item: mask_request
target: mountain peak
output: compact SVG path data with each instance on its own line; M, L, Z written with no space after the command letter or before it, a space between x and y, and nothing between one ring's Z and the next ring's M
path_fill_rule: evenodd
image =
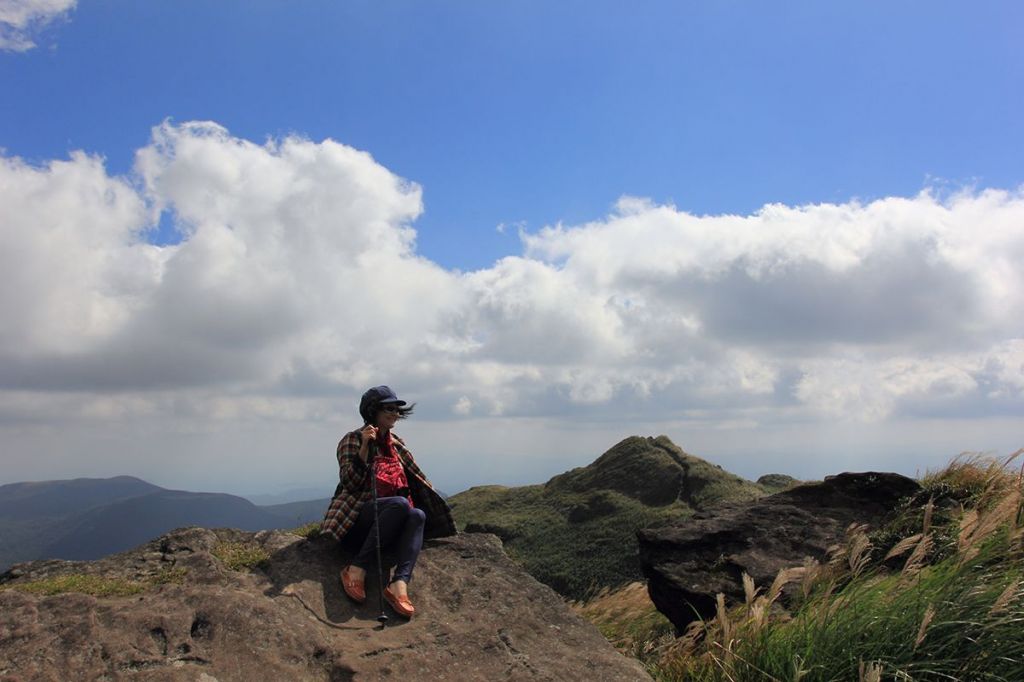
M615 491L649 506L664 506L680 501L694 508L701 508L722 499L753 499L765 493L760 487L702 459L686 453L666 435L654 437L630 436L619 442L587 466L574 469L551 479L545 486L552 489L583 493L600 489Z
M651 437L631 436L620 441L590 464L553 477L546 484L511 488L492 486L473 488L449 499L457 522L468 531L493 533L502 539L509 554L522 563L533 576L570 598L581 599L603 587L613 587L640 579L640 568L636 559L635 540L637 530L671 523L718 502L753 499L765 495L760 487L683 451L666 436Z
M65 514L79 514L97 506L162 490L162 488L132 476L118 476L111 478L83 478L15 483L0 486L0 517L11 519L26 519L44 516L57 516Z

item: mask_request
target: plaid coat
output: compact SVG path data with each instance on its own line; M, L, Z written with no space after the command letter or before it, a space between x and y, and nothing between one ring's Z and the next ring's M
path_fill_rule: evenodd
M361 430L355 430L346 434L338 444L337 453L340 480L319 531L339 541L349 531L354 524L364 503L372 499L370 469L358 455L362 441ZM416 463L411 452L406 448L404 442L392 433L394 446L405 471L414 505L426 513L425 538L442 537L456 534L456 527L447 503L434 489ZM368 457L372 460L376 455L377 446L375 441L370 441Z

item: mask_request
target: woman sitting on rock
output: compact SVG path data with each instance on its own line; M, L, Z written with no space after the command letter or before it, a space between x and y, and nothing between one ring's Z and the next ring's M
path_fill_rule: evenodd
M337 450L340 480L321 526L321 533L330 535L352 548L356 553L350 564L342 570L341 581L345 594L358 603L365 602L365 574L376 560L376 535L372 483L375 478L377 491L377 518L381 547L395 554L396 567L382 595L399 615L410 618L415 610L408 596L408 586L424 537L439 537L456 534L456 529L448 506L427 480L402 440L391 432L396 422L409 416L414 411L387 386L378 386L365 391L358 410L364 422L361 428L347 433L340 441Z

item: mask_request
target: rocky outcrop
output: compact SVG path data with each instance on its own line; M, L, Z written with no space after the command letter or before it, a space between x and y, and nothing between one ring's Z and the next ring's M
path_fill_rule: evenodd
M554 477L544 485L548 491L561 494L568 492L585 493L601 490L614 491L648 506L665 506L679 501L696 510L722 500L756 499L766 492L748 481L702 459L686 453L665 435L655 437L631 436L619 442L588 466L574 469Z
M793 487L801 483L801 481L791 476L784 474L775 473L764 475L758 478L756 483L770 493L777 493Z
M411 593L419 613L409 622L388 611L388 628L378 630L375 580L367 584L371 599L365 605L355 605L343 595L337 577L346 557L336 545L326 540L308 540L281 531L247 532L193 528L173 532L135 550L92 562L47 561L20 565L0 577L0 680L270 680L648 680L640 664L617 653L594 627L575 616L554 592L532 578L506 557L497 538L489 535L465 535L428 542L419 562Z
M648 590L655 605L681 632L692 620L714 617L716 594L721 593L734 600L743 600L742 573L748 573L759 587L769 585L780 569L800 565L807 557L818 560L825 558L828 548L840 541L850 523L864 523L876 527L890 515L900 500L917 492L920 488L916 482L899 474L870 472L866 473L846 473L826 478L823 482L802 485L750 503L724 505L702 512L675 526L638 532L641 567L648 580Z

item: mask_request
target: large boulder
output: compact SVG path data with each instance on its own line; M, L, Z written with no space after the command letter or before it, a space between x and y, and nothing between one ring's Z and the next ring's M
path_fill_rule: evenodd
M918 492L921 488L915 480L893 473L840 473L821 482L805 484L749 503L726 504L699 513L679 525L638 531L640 561L652 601L681 632L692 620L714 617L716 596L719 592L734 600L743 600L742 573L748 573L758 586L768 586L780 569L802 564L807 558L819 560L825 559L828 548L841 541L850 523L866 523L875 528L890 516L900 500Z
M499 540L491 535L465 535L428 542L419 560L411 593L419 613L406 622L384 607L390 619L385 630L377 627L376 581L368 581L369 603L357 606L343 595L337 576L347 557L330 540L309 540L279 531L248 532L194 528L175 531L132 551L91 562L46 561L19 565L0 577L0 680L221 680L494 680L650 680L638 662L620 655L592 626L573 614L552 590L529 576L503 553Z

